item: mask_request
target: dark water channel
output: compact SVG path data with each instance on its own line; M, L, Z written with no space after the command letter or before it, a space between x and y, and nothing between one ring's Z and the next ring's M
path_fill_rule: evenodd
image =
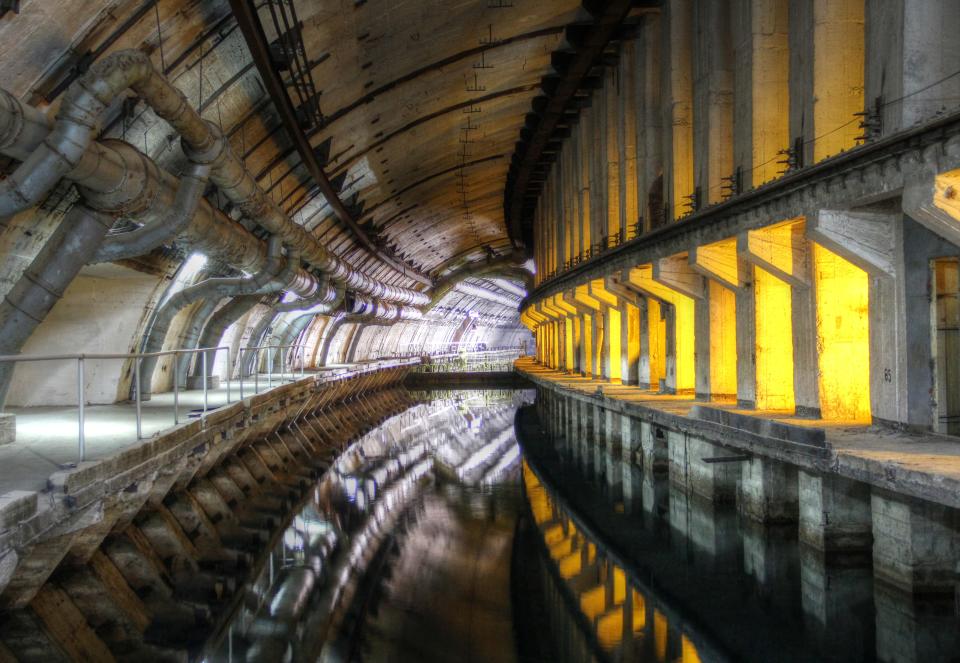
M353 444L317 485L312 498L293 519L239 613L207 661L654 661L960 661L960 623L955 596L911 597L875 582L868 557L829 558L798 545L795 526L760 526L740 518L733 507L710 504L671 488L665 475L648 475L600 450L548 438L526 391L458 391L435 397L392 418Z

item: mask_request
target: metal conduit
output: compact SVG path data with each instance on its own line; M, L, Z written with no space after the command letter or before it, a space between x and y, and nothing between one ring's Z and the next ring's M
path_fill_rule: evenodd
M409 305L424 305L430 300L424 293L379 282L357 270L318 242L315 237L285 214L262 189L230 147L229 142L217 126L202 119L186 100L183 94L155 69L148 56L140 51L128 50L115 53L94 64L86 74L69 88L49 134L41 137L43 124L36 109L29 109L7 92L0 93L0 150L7 154L27 155L15 172L0 184L0 220L34 206L63 178L77 170L104 175L105 165L101 163L94 145L102 114L113 100L130 88L180 134L184 152L193 163L210 165L210 178L231 201L253 221L282 239L287 246L301 253L308 263L349 287L367 295ZM114 167L109 179L118 184L128 175L117 163L108 161L106 165Z

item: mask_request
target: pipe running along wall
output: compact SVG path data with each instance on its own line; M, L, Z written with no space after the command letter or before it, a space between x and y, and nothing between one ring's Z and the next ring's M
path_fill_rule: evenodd
M306 262L352 289L370 296L409 305L425 305L429 300L426 294L410 289L381 283L357 270L323 246L317 239L283 212L262 189L230 147L229 142L217 126L204 120L188 103L183 94L155 70L148 56L138 51L121 51L100 61L68 89L51 131L44 137L41 128L45 123L37 111L22 104L8 93L0 92L0 149L11 156L26 157L14 173L0 184L0 219L36 205L64 176L76 180L76 171L100 171L101 166L95 140L103 113L111 103L127 89L131 89L180 134L184 152L192 163L210 165L210 180L252 221L281 238L291 250L298 251ZM124 179L128 173L122 169L110 174Z

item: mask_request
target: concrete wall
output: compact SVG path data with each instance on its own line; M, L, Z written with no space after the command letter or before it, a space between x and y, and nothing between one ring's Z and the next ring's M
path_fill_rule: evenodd
M147 311L162 289L164 283L160 278L115 265L103 265L85 268L25 345L22 354L105 353L127 353L133 351ZM13 385L6 404L12 406L55 405L75 405L77 401L76 361L20 364L16 370ZM125 399L130 378L125 369L129 368L123 360L86 360L85 381L88 404L109 403ZM118 381L119 375L125 375L126 379Z

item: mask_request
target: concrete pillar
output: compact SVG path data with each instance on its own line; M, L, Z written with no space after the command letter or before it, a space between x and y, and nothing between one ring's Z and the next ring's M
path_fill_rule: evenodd
M756 456L740 464L741 474L739 497L739 509L747 517L762 523L790 523L798 521L798 474L795 466L768 458Z
M621 424L623 416L609 409L603 409L604 423L604 429L605 435L604 444L608 452L615 457L619 459L621 455L622 444L623 445Z
M632 303L624 302L621 313L620 321L621 345L621 379L624 385L639 385L639 368L641 345L640 341L641 333L641 316L640 309Z
M662 27L660 13L648 13L643 15L637 50L638 60L634 68L637 76L636 88L640 105L637 115L638 154L637 179L640 215L643 219L643 231L650 231L656 219L659 223L662 218L665 197L663 189L664 175L663 153L664 143L661 74L661 61Z
M669 461L669 456L666 430L643 420L640 424L640 440L642 459L642 469L645 474L650 474L668 471Z
M620 415L620 430L622 457L625 463L632 464L638 462L642 463L642 458L637 457L641 452L641 422L627 415Z
M733 125L734 165L741 169L741 186L745 189L757 186L775 178L782 166L778 152L790 146L789 119L789 101L788 0L733 0L732 29L734 36L735 83Z
M872 538L872 521L869 485L853 481L834 474L821 474L801 469L798 473L799 537L801 542L817 550L829 552L843 551L848 552L870 550Z
M929 502L925 502L874 489L871 496L874 575L880 580L903 590L920 593L954 593L956 584L956 561L960 556L960 521L958 511Z
M960 69L960 46L957 41L954 27L960 23L960 4L952 0L866 0L865 23L865 103L868 111L873 110L877 99L886 104L880 112L881 126L877 127L882 135L888 135L934 117L942 108L956 106L960 91L960 77L950 75Z
M802 139L803 164L809 165L853 146L860 129L853 113L863 111L864 55L864 0L799 0L789 3L790 97L790 140Z
M735 499L737 482L739 475L739 462L707 462L716 458L733 455L731 452L689 434L669 431L667 437L669 460L669 476L672 483L713 502L731 502Z
M651 350L648 300L642 299L638 307L639 315L639 353L637 373L637 385L642 388L647 389L653 388L651 377Z
M731 0L711 0L711 2L695 2L693 14L693 69L694 75L693 98L695 187L701 205L712 204L721 201L725 195L723 178L733 176L733 53L731 33Z
M694 40L692 4L690 0L667 0L662 7L663 43L668 50L662 59L663 65L662 79L663 87L663 126L669 129L663 133L664 175L664 204L668 211L666 221L679 218L690 211L689 202L694 190L693 173L693 127L692 106L693 98L692 45Z
M737 407L747 409L757 408L756 341L756 304L752 265L738 257L736 260L739 266L738 287L735 292L736 343L737 351Z

